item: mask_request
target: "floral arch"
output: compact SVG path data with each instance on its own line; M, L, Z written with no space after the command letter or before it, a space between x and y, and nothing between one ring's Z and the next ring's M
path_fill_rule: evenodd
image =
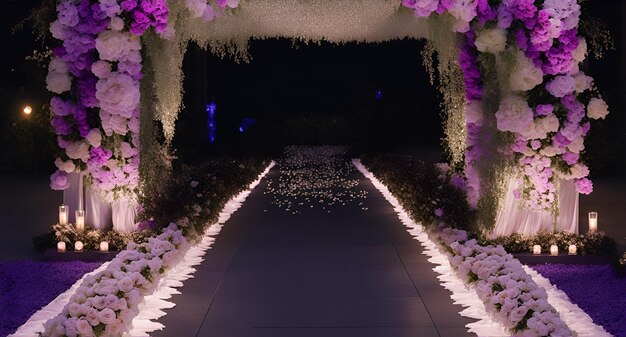
M58 42L47 78L48 89L57 95L52 99L53 124L61 151L55 163L58 169L51 177L52 189L63 190L69 188L68 173L83 172L89 185L107 201L136 198L155 189L161 176L167 172L169 145L182 98L182 59L188 43L194 41L219 53L229 53L245 57L247 41L252 37L261 38L287 36L308 41L326 40L338 43L348 41L377 42L399 38L428 38L429 44L423 54L432 74L438 73L444 104L446 140L452 165L460 174L455 179L456 184L466 190L469 203L484 213L484 228L490 228L500 205L501 196L512 176L518 179L514 194L526 208L557 213L559 180L572 180L578 192L588 194L593 189L583 159L585 138L593 120L604 118L609 111L589 76L578 69L586 54L586 41L578 35L580 6L576 0L297 0L257 0L251 1L219 0L60 0L56 8L57 17L49 29ZM167 142L163 145L155 141L154 120L161 122ZM431 61L436 52L439 62Z

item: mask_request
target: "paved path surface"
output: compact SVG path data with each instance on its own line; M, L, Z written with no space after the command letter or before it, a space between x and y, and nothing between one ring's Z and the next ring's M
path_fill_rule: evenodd
M373 186L357 172L352 172L353 178L360 179L359 186L369 192L363 206L351 205L336 208L329 214L317 209L294 216L271 204L272 197L263 193L267 188L267 178L256 188L244 204L225 225L212 249L208 251L194 278L186 281L181 294L172 299L178 304L160 320L167 328L151 336L280 337L350 337L441 336L456 337L471 336L463 326L472 321L459 315L461 307L453 304L448 291L441 287L418 242L407 233L390 206ZM276 178L278 173L275 168L268 176Z

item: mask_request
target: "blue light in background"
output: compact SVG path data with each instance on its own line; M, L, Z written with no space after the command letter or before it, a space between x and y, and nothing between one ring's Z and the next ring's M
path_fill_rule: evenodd
M241 121L239 128L239 132L242 133L243 133L249 130L257 121L255 118L243 118Z
M383 98L383 94L382 90L377 90L375 98L377 100L381 100Z
M216 103L212 101L206 106L206 111L208 116L207 120L208 134L208 139L211 143L215 142L216 138L216 127L215 116L217 108L217 107Z

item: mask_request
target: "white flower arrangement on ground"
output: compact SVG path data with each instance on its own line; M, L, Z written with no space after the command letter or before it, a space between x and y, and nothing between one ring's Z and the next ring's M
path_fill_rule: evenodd
M555 308L548 303L548 296L545 290L537 285L525 271L521 263L510 254L506 252L502 246L481 246L474 240L469 240L466 231L445 227L441 227L429 234L447 249L451 265L459 277L474 288L478 296L483 302L487 311L497 321L520 337L559 336L575 336L574 332L570 330L560 317Z
M77 290L59 315L43 324L45 329L40 336L121 336L132 328L132 321L139 313L144 297L154 292L165 272L176 265L183 257L189 248L188 242L175 224L171 223L159 236L148 239L147 243L137 244L133 242L129 243L127 249L118 254L105 270L93 276L88 276Z

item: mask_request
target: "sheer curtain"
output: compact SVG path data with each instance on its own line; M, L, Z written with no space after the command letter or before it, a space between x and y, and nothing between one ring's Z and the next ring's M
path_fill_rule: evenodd
M103 200L100 196L101 195L87 186L85 194L86 223L94 228L102 230L109 229L112 227L112 211L111 204Z
M514 233L527 234L534 234L541 231L553 231L553 215L548 211L542 211L530 210L522 207L520 201L514 197L513 192L518 186L518 179L512 179L509 183L503 206L498 213L496 220L496 225L492 234L494 236L501 236L510 235ZM579 195L576 189L573 181L565 180L561 180L559 186L559 194L558 198L560 211L557 220L557 231L565 231L578 234L579 229L578 224L578 210Z
M85 216L86 225L102 230L113 228L115 231L126 233L136 230L136 226L135 221L137 213L137 206L136 202L125 199L116 200L112 203L103 200L98 193L85 185L84 202ZM69 188L64 191L63 198L64 204L68 205L68 221L75 224L75 212L79 206L79 185L80 173L70 173L68 176Z
M135 219L137 214L137 203L127 199L121 198L116 200L111 204L112 210L112 220L113 228L116 232L127 233L135 231L137 227L135 223Z

